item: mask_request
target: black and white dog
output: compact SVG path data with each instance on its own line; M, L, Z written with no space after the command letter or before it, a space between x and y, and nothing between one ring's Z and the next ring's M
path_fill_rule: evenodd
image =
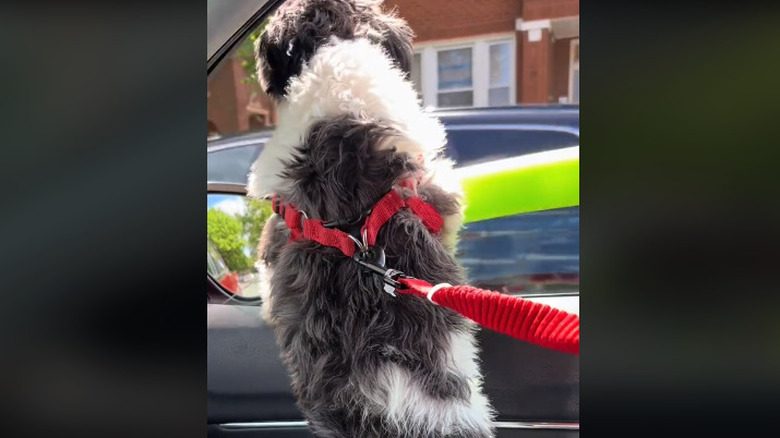
M403 197L418 195L444 218L441 231L433 235L411 211L401 209L380 229L376 239L385 252L387 266L433 283L463 284L465 278L453 255L462 218L459 187L452 175L452 163L440 156L447 137L440 122L423 111L409 78L412 59L412 30L396 15L383 12L377 0L302 0L286 2L276 13L256 46L260 83L278 102L279 124L252 168L248 186L250 197L274 194L305 212L308 218L326 221L358 217L393 188ZM413 296L391 296L352 260L337 249L306 239L290 240L290 231L284 220L275 214L267 223L261 239L259 268L263 277L263 315L273 327L301 410L317 437L493 437L493 412L482 390L473 323L448 310ZM398 185L413 175L418 182L416 188Z

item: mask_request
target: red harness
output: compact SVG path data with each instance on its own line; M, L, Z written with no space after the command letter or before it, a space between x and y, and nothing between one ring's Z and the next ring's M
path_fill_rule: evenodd
M409 277L400 272L368 262L356 256L356 248L365 251L374 245L379 231L400 209L407 208L420 218L427 229L438 234L444 222L436 210L416 195L405 199L393 188L373 206L360 230L361 241L347 233L336 228L331 228L330 224L357 224L366 214L353 221L337 221L326 223L318 219L311 219L291 204L284 204L274 195L272 199L273 210L283 218L291 233L291 240L309 239L326 246L337 248L345 255L356 260L360 265L378 275L382 276L386 284L385 291L395 296L394 289L403 294L415 295L452 310L489 329L547 348L573 354L579 354L579 316L515 296L484 290L469 286L452 286L448 284L432 285L422 280ZM416 193L416 180L410 179L398 184Z
M405 199L393 188L374 205L360 230L360 234L363 238L363 245L372 246L376 243L376 237L380 229L402 208L408 208L421 219L426 228L433 233L438 233L444 221L435 209L416 195ZM326 227L321 219L309 219L306 215L291 204L282 204L275 194L272 198L272 205L273 211L281 216L284 220L291 233L291 240L309 239L326 246L337 248L348 257L353 257L356 250L356 243L353 236L345 232L335 228Z

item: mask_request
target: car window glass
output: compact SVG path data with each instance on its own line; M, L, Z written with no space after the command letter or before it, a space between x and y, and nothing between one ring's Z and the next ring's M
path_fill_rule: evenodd
M261 152L263 143L260 143L251 145L225 148L213 151L208 154L207 165L207 182L233 183L245 185L247 183L249 168L251 164Z
M457 166L464 166L527 154L579 145L579 136L573 133L547 130L493 129L489 126L463 129L447 129L448 145L446 154L456 162Z
M276 124L276 105L271 98L260 86L256 74L256 66L254 54L254 42L262 33L269 20L265 20L252 31L219 65L209 76L207 87L207 134L209 139L216 139L233 136L237 134L272 129Z
M460 8L421 7L418 0L384 0L385 8L395 8L415 32L410 79L423 107L430 109L502 107L527 104L542 105L579 101L579 52L578 15L536 9L507 7L499 14L491 7L471 8L465 20L480 26L453 25L463 20ZM494 219L467 224L461 233L458 254L473 284L510 293L573 291L578 289L579 211L577 207ZM209 182L246 185L249 168L278 123L277 105L261 88L257 80L253 46L267 24L267 19L255 28L220 64L209 76L207 87L207 133L209 146L207 176ZM254 206L243 196L210 193L208 197L208 235L214 250L209 252L209 274L234 295L245 297L257 297L257 238L270 213L270 204L261 200ZM498 127L447 125L448 145L445 153L456 161L456 167L579 145L579 134L545 129L530 129L528 121L522 130ZM551 29L541 30L524 26L526 12L535 16L530 21L551 20ZM522 196L522 188L507 187L507 195ZM547 77L546 81L533 80L540 75Z
M469 223L462 232L458 247L458 258L467 271L469 283L478 287L513 294L577 293L579 289L579 206L530 213Z
M229 271L222 258L221 255L213 243L209 239L208 244L208 254L209 274L218 279Z

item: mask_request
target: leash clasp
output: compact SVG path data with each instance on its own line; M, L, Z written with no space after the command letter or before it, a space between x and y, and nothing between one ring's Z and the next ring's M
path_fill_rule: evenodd
M403 289L406 287L397 280L406 276L403 272L393 269L384 267L384 251L380 248L370 248L366 250L355 254L353 258L359 265L373 274L381 277L384 284L384 291L389 294L395 297L395 289Z

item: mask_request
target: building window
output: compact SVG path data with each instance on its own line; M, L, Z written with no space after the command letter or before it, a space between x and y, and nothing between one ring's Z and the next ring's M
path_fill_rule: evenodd
M474 97L473 80L472 48L467 48L441 50L437 51L437 106L442 107L452 107L473 106Z
M484 38L418 44L415 48L411 78L424 106L430 108L480 107L510 105L515 103L516 86L515 81L515 46L514 37L508 35L504 37L491 36Z
M418 95L418 97L422 98L422 67L421 69L422 61L422 55L419 53L414 53L413 59L410 78Z
M570 56L570 72L569 101L573 103L579 103L579 69L580 71L579 62L579 39L575 39L571 41Z
M511 67L510 45L507 41L502 43L490 44L489 49L489 75L488 106L508 105L510 103L511 77Z

